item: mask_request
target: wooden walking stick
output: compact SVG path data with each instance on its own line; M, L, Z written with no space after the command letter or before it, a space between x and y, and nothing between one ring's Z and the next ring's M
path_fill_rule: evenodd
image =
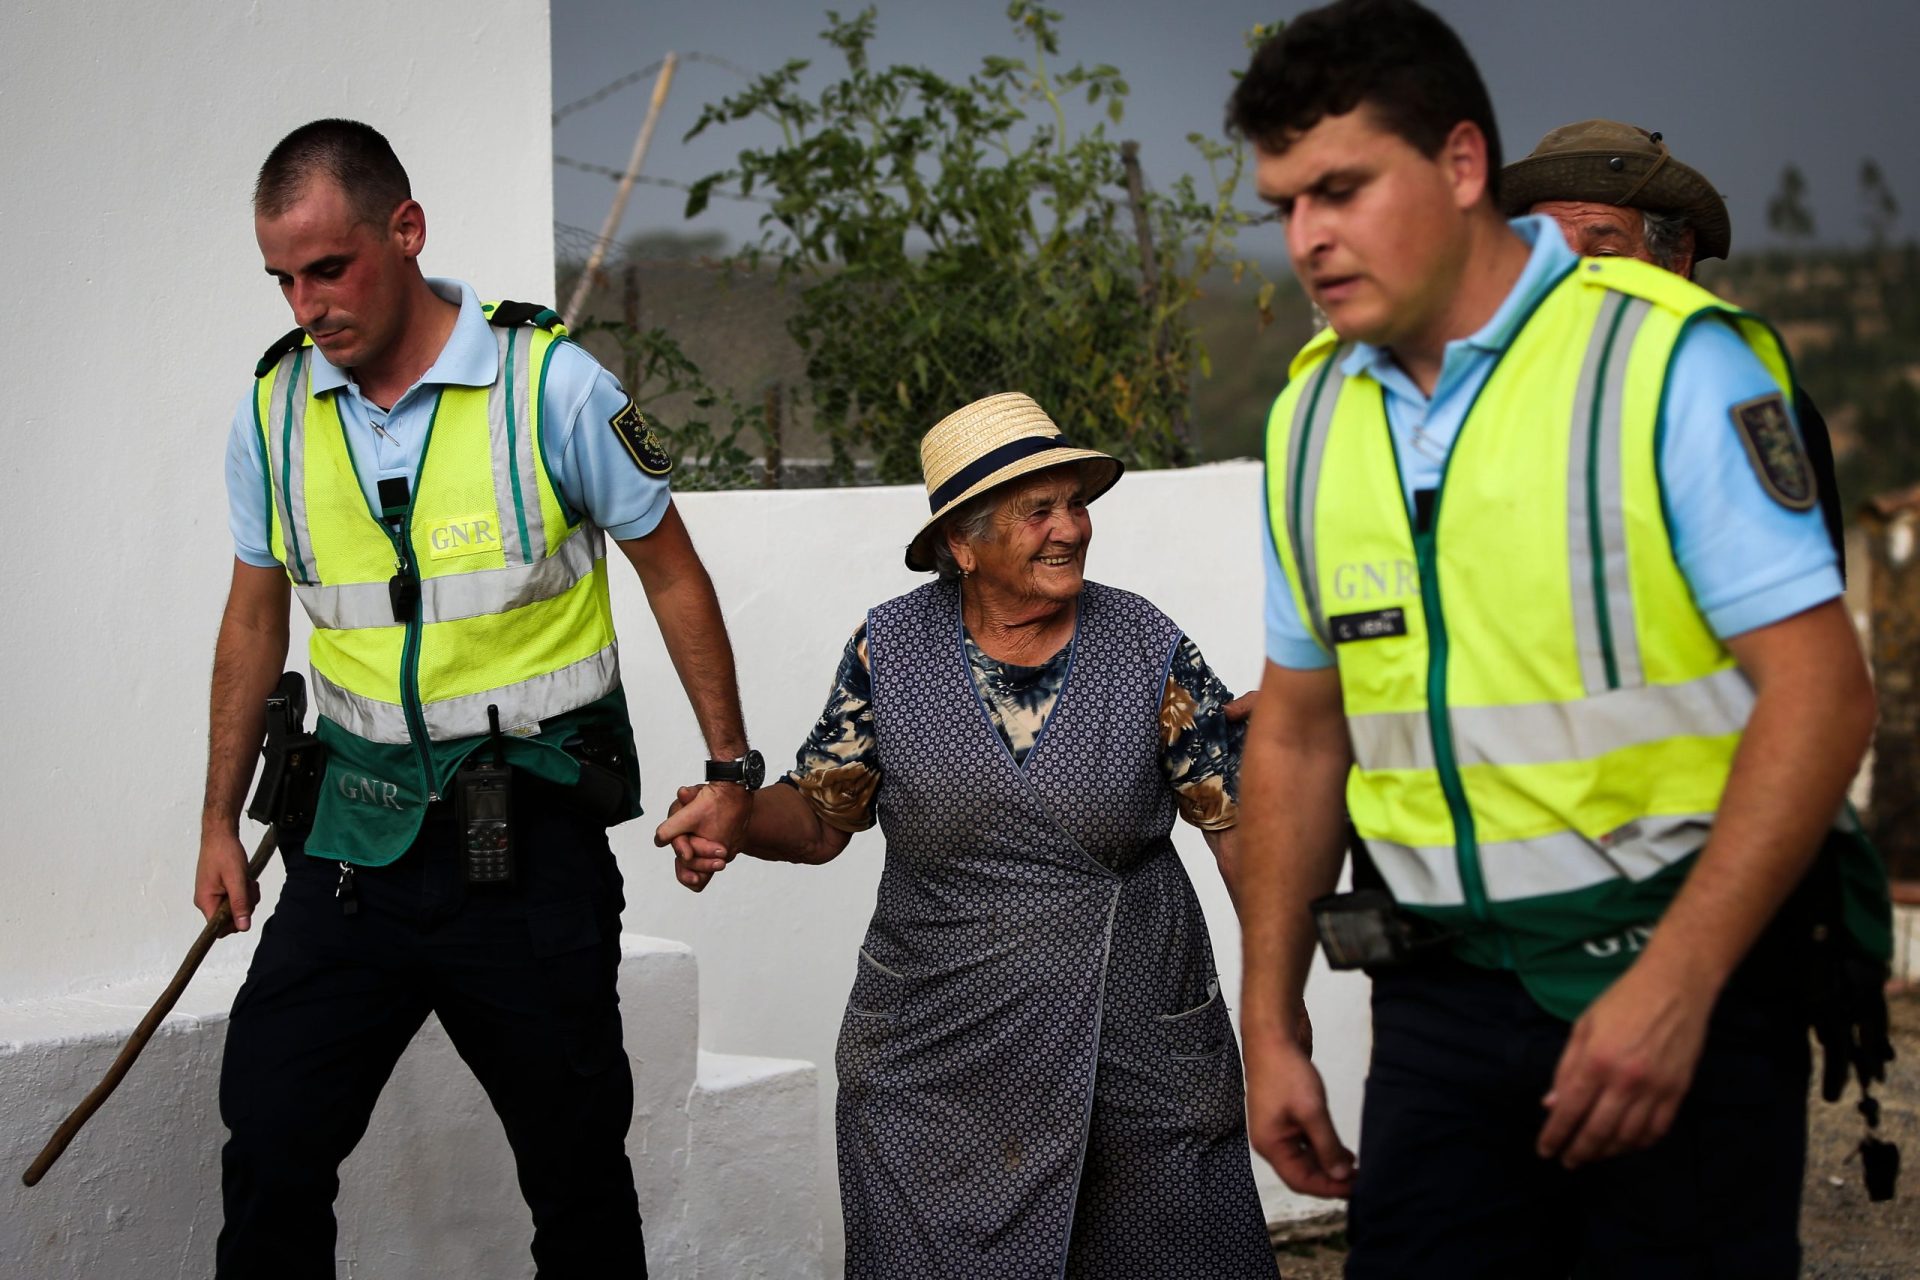
M172 980L135 1029L100 1082L63 1121L22 1176L26 1187L35 1186L62 1154L79 1131L112 1094L177 1001L216 940L227 930L232 920L230 905L224 902L208 920L178 968ZM256 880L277 847L277 828L267 828L248 864L248 878Z
M263 752L265 763L247 814L255 820L269 824L247 866L248 880L256 880L279 844L283 833L297 837L310 826L324 770L325 747L304 730L306 703L304 678L295 672L287 672L267 700L267 722ZM213 945L231 924L231 902L223 902L208 920L164 991L140 1022L98 1085L64 1120L23 1175L25 1186L35 1187L91 1117L112 1094L175 1004Z

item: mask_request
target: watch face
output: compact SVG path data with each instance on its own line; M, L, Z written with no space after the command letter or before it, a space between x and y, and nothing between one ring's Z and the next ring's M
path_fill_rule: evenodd
M765 772L764 757L756 750L750 750L737 760L707 762L706 777L709 782L732 782L741 784L750 791L759 789L764 782Z

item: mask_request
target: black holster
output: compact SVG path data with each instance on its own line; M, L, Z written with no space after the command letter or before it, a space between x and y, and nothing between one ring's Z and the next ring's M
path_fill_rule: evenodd
M584 731L566 739L563 748L579 762L580 779L571 792L574 804L609 827L625 822L632 812L633 800L628 782L630 744L620 735L605 732Z
M267 702L266 730L262 748L263 764L247 815L258 823L275 826L283 848L293 843L311 827L325 773L327 751L323 743L305 730L306 697L305 680L298 672L284 672Z

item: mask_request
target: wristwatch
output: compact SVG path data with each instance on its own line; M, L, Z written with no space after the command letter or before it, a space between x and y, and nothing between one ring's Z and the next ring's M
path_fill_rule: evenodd
M734 760L707 760L705 774L706 782L727 782L741 784L748 792L761 788L765 775L765 764L761 752L750 749L741 757Z

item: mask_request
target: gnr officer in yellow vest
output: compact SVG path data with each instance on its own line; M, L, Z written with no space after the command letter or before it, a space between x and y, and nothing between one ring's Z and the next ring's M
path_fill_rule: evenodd
M1244 1034L1252 1142L1297 1192L1351 1198L1349 1276L1794 1275L1808 1064L1805 1024L1776 983L1782 971L1769 926L1833 824L1872 727L1875 707L1790 409L1792 373L1771 329L1670 273L1630 260L1576 258L1547 218L1503 219L1494 203L1500 144L1483 82L1454 32L1413 0L1345 0L1299 16L1259 50L1231 99L1230 122L1255 145L1258 189L1282 216L1292 266L1330 326L1299 354L1268 426L1268 663L1244 761ZM1336 887L1349 817L1395 906L1373 975L1374 1042L1357 1161L1333 1131L1319 1074L1289 1033L1317 930L1308 906ZM1370 918L1342 899L1322 925L1334 937Z
M736 840L758 772L744 736L729 644L710 581L669 498L670 461L616 381L571 341L554 313L521 303L483 304L467 284L422 276L426 217L386 139L362 123L323 119L289 133L262 165L253 201L258 246L299 327L267 351L234 419L226 463L236 562L215 653L208 776L195 902L208 915L228 900L243 931L255 905L235 827L263 727L261 708L287 657L289 596L297 596L312 620L311 689L330 766L305 849L285 850L286 883L233 1011L222 1075L224 1225L216 1248L220 1277L332 1277L338 1165L357 1143L392 1066L429 1012L435 1013L501 1115L533 1220L532 1256L542 1277L645 1275L641 1225L625 1140L633 1099L615 992L622 891L604 827L639 814L638 778L608 599L607 536L636 570L711 753Z

